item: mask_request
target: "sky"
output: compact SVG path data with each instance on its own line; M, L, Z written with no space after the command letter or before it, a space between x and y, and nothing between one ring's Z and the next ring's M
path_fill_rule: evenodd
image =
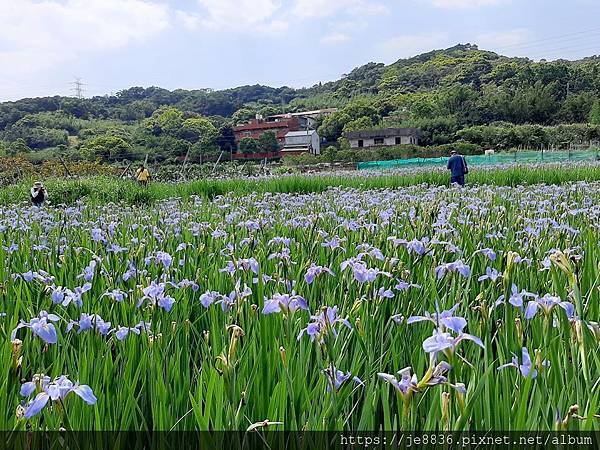
M337 79L354 68L372 61L388 63L435 49L445 48L461 43L469 43L510 56L525 56L535 60L575 59L600 53L600 0L0 0L0 101L50 95L72 95L73 82L78 76L85 85L85 96L112 94L132 86L195 89L204 88L221 89L249 84L301 87Z

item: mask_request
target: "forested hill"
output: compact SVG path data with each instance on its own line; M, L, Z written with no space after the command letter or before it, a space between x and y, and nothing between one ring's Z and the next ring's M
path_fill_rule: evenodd
M285 87L245 86L220 91L204 90L167 90L156 87L147 88L135 87L121 91L115 95L80 99L56 96L0 103L0 152L20 150L81 148L88 140L115 134L133 149L162 151L175 147L178 154L185 149L186 131L179 129L185 120L202 118L216 130L256 115L338 106L341 110L320 124L320 134L334 142L343 131L393 125L418 126L424 130L426 144L441 144L469 138L463 131L480 125L494 123L551 125L564 124L600 124L600 58L596 56L574 61L535 62L524 58L510 58L466 44L423 54L388 65L371 63L355 69L339 80L301 89ZM210 146L212 142L188 140L189 145ZM171 130L163 129L158 124L172 118Z

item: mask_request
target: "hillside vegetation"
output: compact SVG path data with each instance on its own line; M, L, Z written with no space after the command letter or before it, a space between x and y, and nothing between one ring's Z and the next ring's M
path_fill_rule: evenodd
M462 141L482 147L505 149L520 147L562 147L573 144L587 144L600 140L600 57L592 57L576 61L535 62L525 58L509 58L468 44L434 51L388 65L371 63L355 69L339 80L301 89L246 86L221 91L203 90L167 90L156 87L147 88L135 87L121 91L115 95L81 99L55 96L0 103L0 154L28 154L31 160L42 160L62 155L69 158L114 160L133 159L148 154L159 160L189 155L192 160L198 160L235 147L231 126L260 113L264 115L335 106L340 110L318 123L320 135L343 149L347 144L340 137L344 131L391 126L414 126L423 130L423 145L443 145Z

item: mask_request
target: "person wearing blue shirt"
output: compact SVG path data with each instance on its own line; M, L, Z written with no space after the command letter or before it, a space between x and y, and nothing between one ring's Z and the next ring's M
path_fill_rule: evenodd
M447 164L447 168L451 173L451 184L455 183L461 186L465 186L465 176L468 172L468 167L465 158L461 155L456 152L456 150L452 150L451 155L449 159Z

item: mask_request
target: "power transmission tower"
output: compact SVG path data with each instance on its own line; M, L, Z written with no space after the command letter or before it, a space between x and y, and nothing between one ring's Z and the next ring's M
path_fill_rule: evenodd
M85 84L82 82L82 78L78 77L76 77L74 82L69 83L74 87L71 89L74 93L76 98L81 99L83 99L84 95L84 88Z

